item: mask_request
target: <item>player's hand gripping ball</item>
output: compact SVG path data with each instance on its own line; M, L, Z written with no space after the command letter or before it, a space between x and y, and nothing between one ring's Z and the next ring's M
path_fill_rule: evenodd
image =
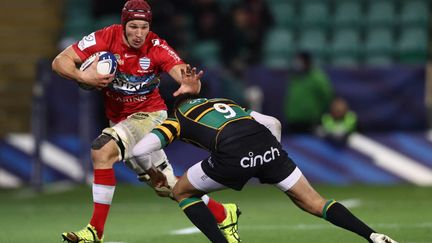
M95 53L86 59L82 64L80 68L81 71L84 71L86 69L93 63L97 56L99 56L99 59L97 65L97 72L101 74L114 74L117 70L117 61L115 56L111 52L101 51L103 52L99 52ZM86 90L93 90L94 88L93 86L81 83L77 84L82 88Z

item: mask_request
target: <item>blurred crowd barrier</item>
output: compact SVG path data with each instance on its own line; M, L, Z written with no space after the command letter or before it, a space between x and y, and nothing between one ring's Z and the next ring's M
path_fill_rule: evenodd
M326 68L335 91L338 95L346 98L354 111L358 114L360 127L362 131L424 130L427 126L425 99L425 67L407 67L393 66L395 67L359 69L333 68ZM78 134L80 113L87 110L91 117L89 121L96 132L106 124L103 111L100 94L96 91L84 91L79 89L75 82L65 80L52 73L50 77L50 81L45 84L47 124L49 128L48 135L53 135L61 133L68 134ZM274 116L283 121L283 100L285 88L289 81L288 70L274 70L262 67L254 67L247 70L245 76L245 86L253 86L258 87L263 91L262 113ZM210 97L226 97L224 90L221 74L218 70L207 70L203 80L203 93ZM169 101L173 99L171 95L176 86L175 82L164 75L161 86L161 92ZM82 92L88 93L89 97L88 107L84 108L79 105L82 100ZM50 69L49 65L41 68Z

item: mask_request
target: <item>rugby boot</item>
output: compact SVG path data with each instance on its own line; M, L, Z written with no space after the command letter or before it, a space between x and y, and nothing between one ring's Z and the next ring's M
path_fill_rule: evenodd
M226 211L226 217L222 223L218 224L218 225L223 234L229 243L237 243L241 241L239 236L238 229L238 219L241 214L241 212L239 208L236 204L223 204L224 207Z
M103 243L103 236L100 240L99 238L96 230L92 225L88 224L86 227L79 231L75 232L66 232L62 233L62 235L63 241L67 241L69 243Z
M370 236L370 238L373 242L374 243L397 243L396 241L387 236L383 234L376 233L372 233Z

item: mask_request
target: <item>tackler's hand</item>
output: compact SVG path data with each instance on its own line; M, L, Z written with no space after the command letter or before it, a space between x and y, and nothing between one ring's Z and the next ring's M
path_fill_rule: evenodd
M148 170L146 170L146 173L149 175L151 184L154 188L167 187L169 188L168 182L166 177L160 170L153 166Z
M197 68L195 67L191 68L190 65L186 65L186 70L182 69L181 71L182 81L181 79L181 84L178 90L173 93L174 96L176 96L187 93L194 94L198 94L200 91L201 87L201 83L200 79L201 79L204 73L202 70L197 73Z

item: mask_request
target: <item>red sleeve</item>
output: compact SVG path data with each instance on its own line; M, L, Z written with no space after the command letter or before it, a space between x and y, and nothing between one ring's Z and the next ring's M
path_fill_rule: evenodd
M93 54L97 52L104 51L108 50L108 44L112 36L112 30L111 26L98 30L89 34L89 35L85 36L79 41L73 44L72 46L75 51L81 59L83 61Z
M184 64L184 62L174 50L172 47L170 47L166 41L162 39L153 39L152 41L153 43L154 53L157 58L157 61L159 65L164 72L168 72L176 65L180 64Z

